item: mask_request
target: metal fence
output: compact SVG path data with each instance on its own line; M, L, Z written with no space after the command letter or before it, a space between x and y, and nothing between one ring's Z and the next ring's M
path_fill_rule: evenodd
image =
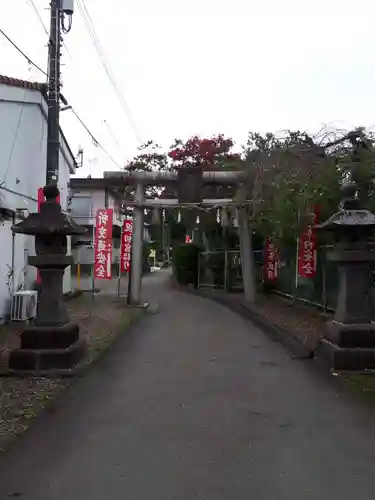
M323 246L318 249L318 264L317 273L314 278L302 278L297 276L296 256L296 248L282 249L279 253L279 271L277 280L269 284L269 288L273 291L299 301L305 302L319 307L326 311L336 309L338 289L338 265L327 258L328 252L333 248L329 246ZM200 253L198 287L224 288L227 292L234 291L243 291L241 259L240 251L216 251ZM254 251L254 258L257 282L259 291L264 290L263 273L263 266L264 256L263 251ZM370 265L366 279L368 288L373 288L375 297L375 263Z
M227 291L243 291L242 273L241 254L239 250L220 250L211 252L201 252L199 256L198 277L198 286L202 288L212 288L223 289ZM256 266L257 280L261 283L263 251L254 251L254 261Z
M297 275L296 249L283 249L280 253L279 269L278 278L275 284L275 291L279 292L294 299L306 302L328 310L336 308L338 285L338 264L327 259L327 255L331 247L320 247L318 250L318 263L316 276L313 278L302 278Z

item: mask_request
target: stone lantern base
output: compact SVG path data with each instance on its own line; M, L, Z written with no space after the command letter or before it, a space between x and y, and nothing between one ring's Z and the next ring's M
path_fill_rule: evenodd
M321 341L319 349L319 354L327 360L331 368L335 370L341 370L362 371L368 369L375 369L375 324L370 323L362 324L344 324L337 321L332 321L327 323L324 337Z
M40 326L30 327L24 330L21 335L21 347L11 352L10 355L8 369L9 374L39 376L67 376L75 374L85 353L86 347L86 342L80 338L78 325L73 323L69 323L60 327L42 327Z

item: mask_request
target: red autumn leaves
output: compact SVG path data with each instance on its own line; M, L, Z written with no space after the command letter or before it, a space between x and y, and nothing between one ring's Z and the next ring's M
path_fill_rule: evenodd
M234 144L232 139L226 138L222 134L209 138L200 138L197 136L192 137L184 143L180 141L176 142L176 146L167 154L173 161L180 162L185 165L209 164L213 164L218 160L236 156L230 153L230 151Z

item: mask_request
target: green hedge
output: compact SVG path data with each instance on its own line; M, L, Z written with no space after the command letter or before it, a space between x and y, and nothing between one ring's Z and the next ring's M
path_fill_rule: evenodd
M198 285L198 260L201 249L198 245L192 244L181 244L173 249L173 264L174 274L178 283L183 285L192 284L197 287Z
M142 272L143 274L147 274L149 273L151 269L151 265L149 256L151 248L151 244L143 242L142 263Z
M213 285L218 288L225 287L225 264L226 266L225 252L219 252L217 253L213 253L209 255L206 263L207 269L211 271L214 280ZM201 268L201 272L203 271Z

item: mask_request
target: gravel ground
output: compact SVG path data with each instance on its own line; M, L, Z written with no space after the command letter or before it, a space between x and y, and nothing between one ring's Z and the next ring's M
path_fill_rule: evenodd
M3 451L13 438L23 432L42 409L64 389L70 385L72 379L50 378L13 378L0 377L0 451ZM119 299L109 296L96 296L93 301L90 295L85 294L68 302L68 307L71 320L78 323L81 329L81 334L86 338L88 345L88 354L84 364L89 364L93 361L106 349L112 344L122 330L136 318L140 311L136 309L123 309L124 298ZM0 360L3 370L6 366L9 350L16 348L19 344L19 332L22 331L22 326L8 325L0 328Z
M291 300L275 294L258 295L256 302L252 308L258 314L266 317L268 321L290 333L290 335L296 338L304 344L313 349L317 346L324 330L324 324L333 316L324 313L316 308L297 301L295 302ZM244 295L239 293L232 293L228 295L221 290L205 290L205 295L210 296L220 295L229 297L233 302L244 303Z
M295 302L276 295L260 296L257 301L256 306L257 311L267 317L273 323L287 331L289 331L304 344L312 348L316 347L323 332L325 323L329 320L331 316L322 312L311 306L307 306L299 302Z

